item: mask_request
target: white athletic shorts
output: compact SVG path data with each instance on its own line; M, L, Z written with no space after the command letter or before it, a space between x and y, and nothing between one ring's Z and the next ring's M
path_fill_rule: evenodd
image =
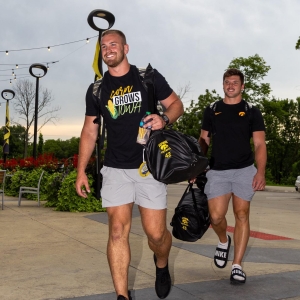
M145 173L141 173L139 169L120 169L103 166L101 172L103 179L101 192L102 204L103 207L109 207L118 206L134 202L136 204L142 207L152 209L156 209L158 210L167 208L167 189L165 184L155 180L149 172Z

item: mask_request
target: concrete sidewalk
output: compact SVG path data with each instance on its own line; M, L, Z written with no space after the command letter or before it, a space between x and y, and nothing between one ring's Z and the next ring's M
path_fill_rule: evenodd
M0 212L0 251L1 255L0 266L0 299L9 300L44 300L48 299L107 300L116 299L106 257L106 246L108 230L106 213L80 213L56 212L50 208L38 207L36 202L22 200L21 208L17 206L17 198L5 197L5 209ZM267 187L265 191L257 192L251 205L251 235L243 266L247 276L247 283L242 286L232 286L229 282L231 262L223 269L219 269L214 266L213 259L217 238L212 229L208 229L203 238L195 243L185 243L174 238L169 263L173 286L168 298L173 300L182 299L188 300L203 299L300 299L300 232L299 228L300 194L295 192L295 188ZM146 238L141 226L138 208L134 207L130 240L132 253L129 275L129 286L134 300L158 299L154 291L155 271L152 254L148 247ZM173 215L174 210L186 186L185 184L168 185L168 225ZM230 207L228 214L228 232L232 236L234 218ZM234 248L232 246L229 260L232 260Z

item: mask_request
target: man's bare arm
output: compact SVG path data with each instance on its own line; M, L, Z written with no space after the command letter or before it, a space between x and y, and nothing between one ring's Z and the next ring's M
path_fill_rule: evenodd
M173 91L169 97L165 99L160 101L161 103L164 107L166 109L164 113L169 119L169 124L173 123L182 115L184 111L182 102L177 95L176 95ZM161 129L165 127L165 122L160 116L155 114L151 114L145 118L145 121L152 119L152 121L148 122L145 126L151 126L152 130L157 130Z
M210 143L210 137L208 137L209 132L205 130L200 129L202 130L201 131L200 136L198 141L202 151L204 155L207 155L208 150Z
M97 117L91 116L86 116L81 134L79 147L79 151L77 171L76 190L79 196L87 197L86 192L84 191L90 192L90 190L87 177L85 173L85 170L89 160L94 150L96 141L97 139L99 126L92 121Z
M267 159L267 152L265 140L265 132L263 131L256 131L254 132L253 133L253 139L255 154L255 159L257 168L257 172L253 179L253 183L252 185L254 190L263 190L265 187L266 182L265 181L265 171Z

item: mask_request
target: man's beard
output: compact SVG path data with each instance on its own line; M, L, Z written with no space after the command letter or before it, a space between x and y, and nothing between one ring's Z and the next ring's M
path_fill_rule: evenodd
M119 57L117 56L116 55L116 59L112 60L103 58L103 60L108 67L116 67L124 60L125 54L124 56L124 51L121 52Z

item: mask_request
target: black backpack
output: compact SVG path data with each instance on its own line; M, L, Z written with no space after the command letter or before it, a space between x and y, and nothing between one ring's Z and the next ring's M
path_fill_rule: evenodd
M152 131L148 141L145 146L145 157L148 169L155 179L166 184L179 183L194 178L205 170L208 165L208 159L202 154L200 146L198 142L194 137L186 135L178 131L176 131L170 128Z
M203 190L198 188L193 188L193 184L190 182L176 208L170 224L173 228L172 231L172 235L176 238L180 240L190 242L194 242L201 238L210 226L210 218L209 214L207 197ZM204 187L206 181L204 181Z

